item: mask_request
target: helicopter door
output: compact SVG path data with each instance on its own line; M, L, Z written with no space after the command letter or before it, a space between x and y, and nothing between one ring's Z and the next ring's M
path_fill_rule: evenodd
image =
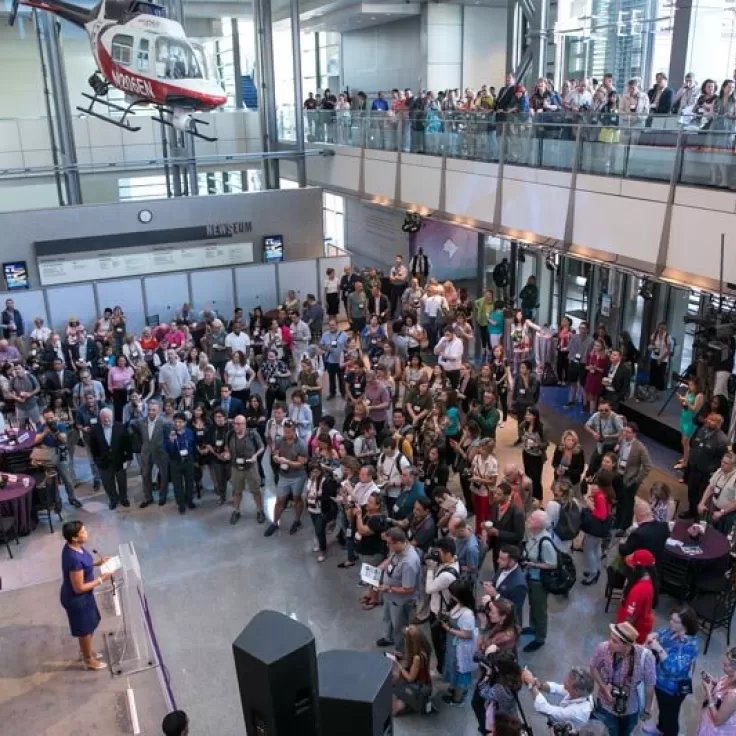
M137 56L137 62L138 70L142 72L147 72L149 69L149 51L150 45L149 40L145 38L141 38L139 44Z

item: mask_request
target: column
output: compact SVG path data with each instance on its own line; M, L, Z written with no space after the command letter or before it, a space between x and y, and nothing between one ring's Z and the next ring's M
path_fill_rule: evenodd
M45 69L48 74L48 82L55 115L49 125L55 126L51 143L56 145L56 162L63 170L62 178L65 197L66 201L59 204L75 205L82 204L81 189L77 164L77 157L70 104L60 40L60 26L54 17L46 12L36 13L37 27L43 41L43 49L45 53Z
M698 83L713 75L713 40L721 38L724 14L725 0L678 0L675 6L669 74L671 85L674 89L679 88L686 73L693 72Z
M428 3L422 5L422 30L421 35L425 74L422 87L433 91L457 88L462 92L463 22L463 5L456 5Z
M294 97L294 107L297 161L297 179L299 187L306 187L307 183L305 156L304 158L305 142L301 58L299 0L291 0L291 23Z
M259 83L259 106L263 108L265 121L264 152L278 152L277 113L276 109L275 88L272 17L270 0L255 0L254 7L254 20L256 24ZM267 189L279 189L279 165L277 160L271 159L266 159L263 164L264 184Z

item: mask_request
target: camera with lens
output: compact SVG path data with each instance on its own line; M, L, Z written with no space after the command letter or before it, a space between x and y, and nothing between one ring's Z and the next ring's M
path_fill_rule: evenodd
M569 723L554 723L548 720L548 726L554 736L573 736L577 733L573 726Z
M621 686L612 684L611 687L611 694L614 714L619 715L625 715L626 713L629 696L629 689Z
M473 662L482 666L490 670L494 667L494 654L487 654L484 652L476 651L473 655Z
M440 550L434 547L430 547L424 556L424 562L432 561L438 564L441 562L440 555Z
M451 621L449 613L445 612L440 612L436 619L432 622L431 626L435 627L439 627L443 624L450 625L450 621Z
M58 430L58 424L56 420L51 420L47 422L47 426L51 432L56 433Z

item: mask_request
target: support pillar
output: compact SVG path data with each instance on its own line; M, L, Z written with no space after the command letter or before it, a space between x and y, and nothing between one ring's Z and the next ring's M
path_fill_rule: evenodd
M270 0L254 0L254 20L256 24L258 58L259 64L259 105L264 111L263 119L265 123L264 129L264 152L278 152L278 140L277 117L275 94L275 79L273 59L273 40L271 7ZM265 159L263 165L264 183L267 189L278 189L280 179L279 164L277 160L271 159Z
M242 70L239 37L239 24L238 19L233 17L231 19L231 32L233 63L233 71L235 79L235 88L234 92L236 109L241 112L244 108L242 80ZM247 170L241 170L240 174L241 180L241 191L247 191Z
M297 160L297 179L299 187L306 187L307 183L306 174L306 164L304 155L305 145L305 136L301 60L300 23L299 0L291 0L291 23L294 88L295 102L294 106Z
M54 141L56 145L58 165L63 169L62 177L67 206L82 204L81 190L76 149L72 121L71 109L61 48L60 27L55 18L47 13L38 13L37 17L46 57L46 66L54 113L53 124L55 128Z
M675 5L669 73L671 86L676 90L681 85L686 73L693 72L697 81L701 82L713 74L713 42L722 35L725 0L678 0Z

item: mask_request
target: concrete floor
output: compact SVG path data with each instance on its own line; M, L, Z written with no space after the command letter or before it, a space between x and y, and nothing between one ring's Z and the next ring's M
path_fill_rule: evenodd
M313 630L319 651L334 648L375 650L374 641L382 635L381 611L364 612L360 609L356 570L337 570L343 554L335 542L330 545L326 563L318 564L312 551L313 539L308 524L292 538L287 532L292 512L286 512L284 530L265 540L250 505L238 526L229 526L230 507L217 507L211 493L204 493L200 508L180 517L174 506L108 510L103 494L85 497L85 506L77 513L66 509L65 518L82 518L90 532L89 546L111 555L121 542L132 541L138 552L155 627L178 706L190 713L192 736L234 736L245 733L231 650L231 643L255 613L267 607L294 616ZM132 733L122 715L104 727L79 704L94 696L119 708L119 697L106 674L70 671L77 654L75 642L66 635L66 617L58 602L60 535L41 527L22 541L15 559L10 561L0 549L0 572L6 592L0 594L0 723L22 723L24 734L71 734L67 719L76 714L84 727L75 733ZM596 645L605 638L613 615L603 613L603 580L589 588L576 586L569 600L550 599L550 635L544 649L520 659L542 679L562 680L570 666L587 664ZM396 735L475 734L475 720L469 707L462 709L442 708L439 714L430 718L406 717L395 720ZM519 449L511 447L516 432L513 420L499 432L498 455L501 463L520 460ZM578 423L552 408L544 407L543 417L551 439ZM720 671L719 659L725 648L725 636L719 631L712 641L709 656L698 663L714 674ZM142 713L141 734L158 734L159 699ZM697 695L686 702L683 733L695 733ZM533 714L526 690L521 699L536 733L544 733L544 722ZM140 482L135 472L131 478L131 498L140 500ZM659 607L658 621L663 625L671 602L665 597ZM78 461L81 479L86 477L83 458ZM62 671L61 677L49 677L50 669ZM546 467L545 486L551 481L551 469ZM56 663L49 668L49 647ZM338 414L338 407L327 405L326 410ZM664 477L658 468L652 480ZM275 499L268 497L269 512Z

